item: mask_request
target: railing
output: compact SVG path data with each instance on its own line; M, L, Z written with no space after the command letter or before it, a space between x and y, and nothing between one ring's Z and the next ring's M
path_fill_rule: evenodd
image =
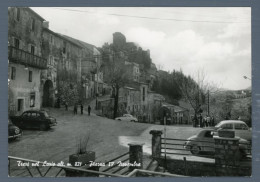
M161 138L161 152L164 156L166 154L175 155L190 156L195 154L196 156L203 157L214 158L214 155L204 155L198 153L201 151L196 151L202 149L207 148L209 152L213 153L215 148L214 146L214 142L194 140L177 139L169 138ZM196 148L194 146L200 147L195 149ZM192 142L192 144L190 143L188 142Z
M10 46L8 48L8 57L10 61L26 65L27 66L29 66L41 69L47 69L47 60L43 58L32 54L23 50Z
M215 150L215 142L199 140L189 140L181 139L165 138L161 138L161 153L164 155L170 154L171 155L179 155L188 156L195 155L199 157L201 157L214 158ZM240 141L239 145L243 145L248 155L251 155L251 143L241 143ZM205 155L205 153L209 153L212 155ZM200 153L204 151L204 155ZM195 149L194 146L195 146L199 147ZM200 149L199 150L199 151L196 150Z
M104 172L108 172L113 174L120 173L121 175L125 175L125 174L129 173L129 167L127 166L120 166L120 163L125 163L129 162L129 152L127 152L123 154L106 162L105 161L105 166L100 168L100 171Z

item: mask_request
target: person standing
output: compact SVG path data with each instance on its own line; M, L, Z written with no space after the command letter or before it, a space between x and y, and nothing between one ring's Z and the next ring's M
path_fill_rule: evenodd
M83 114L83 104L81 104L80 108L81 106L81 114Z
M65 102L65 108L67 112L68 110L68 102Z
M215 120L213 115L211 118L211 126L214 126L215 124Z
M207 126L210 127L211 123L210 124L211 120L211 118L208 114L206 119L207 121Z
M199 124L202 129L203 126L203 118L201 114L199 116Z
M74 107L74 115L77 114L77 104L75 104Z
M90 117L91 108L89 104L88 107L88 114Z

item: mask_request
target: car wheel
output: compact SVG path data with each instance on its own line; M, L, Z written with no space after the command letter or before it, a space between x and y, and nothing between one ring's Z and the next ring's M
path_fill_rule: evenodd
M201 150L201 148L199 146L195 145L193 145L190 150L191 153L195 155L199 154Z
M135 120L131 120L131 122L135 122Z
M239 151L239 158L241 159L246 158L247 154L245 150L241 149Z
M42 131L47 130L47 128L48 128L46 124L41 124L40 127L41 132Z
M121 119L116 119L119 121L121 121Z

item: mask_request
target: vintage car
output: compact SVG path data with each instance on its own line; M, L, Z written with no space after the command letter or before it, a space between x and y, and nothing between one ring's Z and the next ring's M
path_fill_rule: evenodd
M216 131L217 130L222 130L222 129L234 131L235 132L235 136L242 138L251 142L252 140L252 132L250 128L249 128L245 122L238 120L225 120L220 122L215 126Z
M14 140L21 137L22 135L22 130L16 126L9 120L8 121L8 140Z
M127 121L138 122L138 119L129 114L125 114L121 117L118 117L114 119L116 120L123 121Z
M28 128L36 128L42 130L46 130L53 126L57 125L56 119L50 116L49 116L47 112L43 110L29 110L24 112L19 116L14 116L10 117L10 120L17 126L23 129Z
M215 144L213 136L216 134L216 130L213 128L207 128L203 129L195 135L192 136L188 138L186 142L184 143L184 147L185 149L190 151L192 154L197 155L201 153L202 152L207 152L214 153L215 151ZM240 138L239 139L239 148L240 152L243 156L247 155L250 151L251 145L250 147L250 142L244 139Z

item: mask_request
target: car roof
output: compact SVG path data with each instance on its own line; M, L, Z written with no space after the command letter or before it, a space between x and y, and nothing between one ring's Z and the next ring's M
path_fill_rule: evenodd
M224 120L219 123L220 125L220 123L223 124L228 124L232 123L245 124L245 122L240 120Z

